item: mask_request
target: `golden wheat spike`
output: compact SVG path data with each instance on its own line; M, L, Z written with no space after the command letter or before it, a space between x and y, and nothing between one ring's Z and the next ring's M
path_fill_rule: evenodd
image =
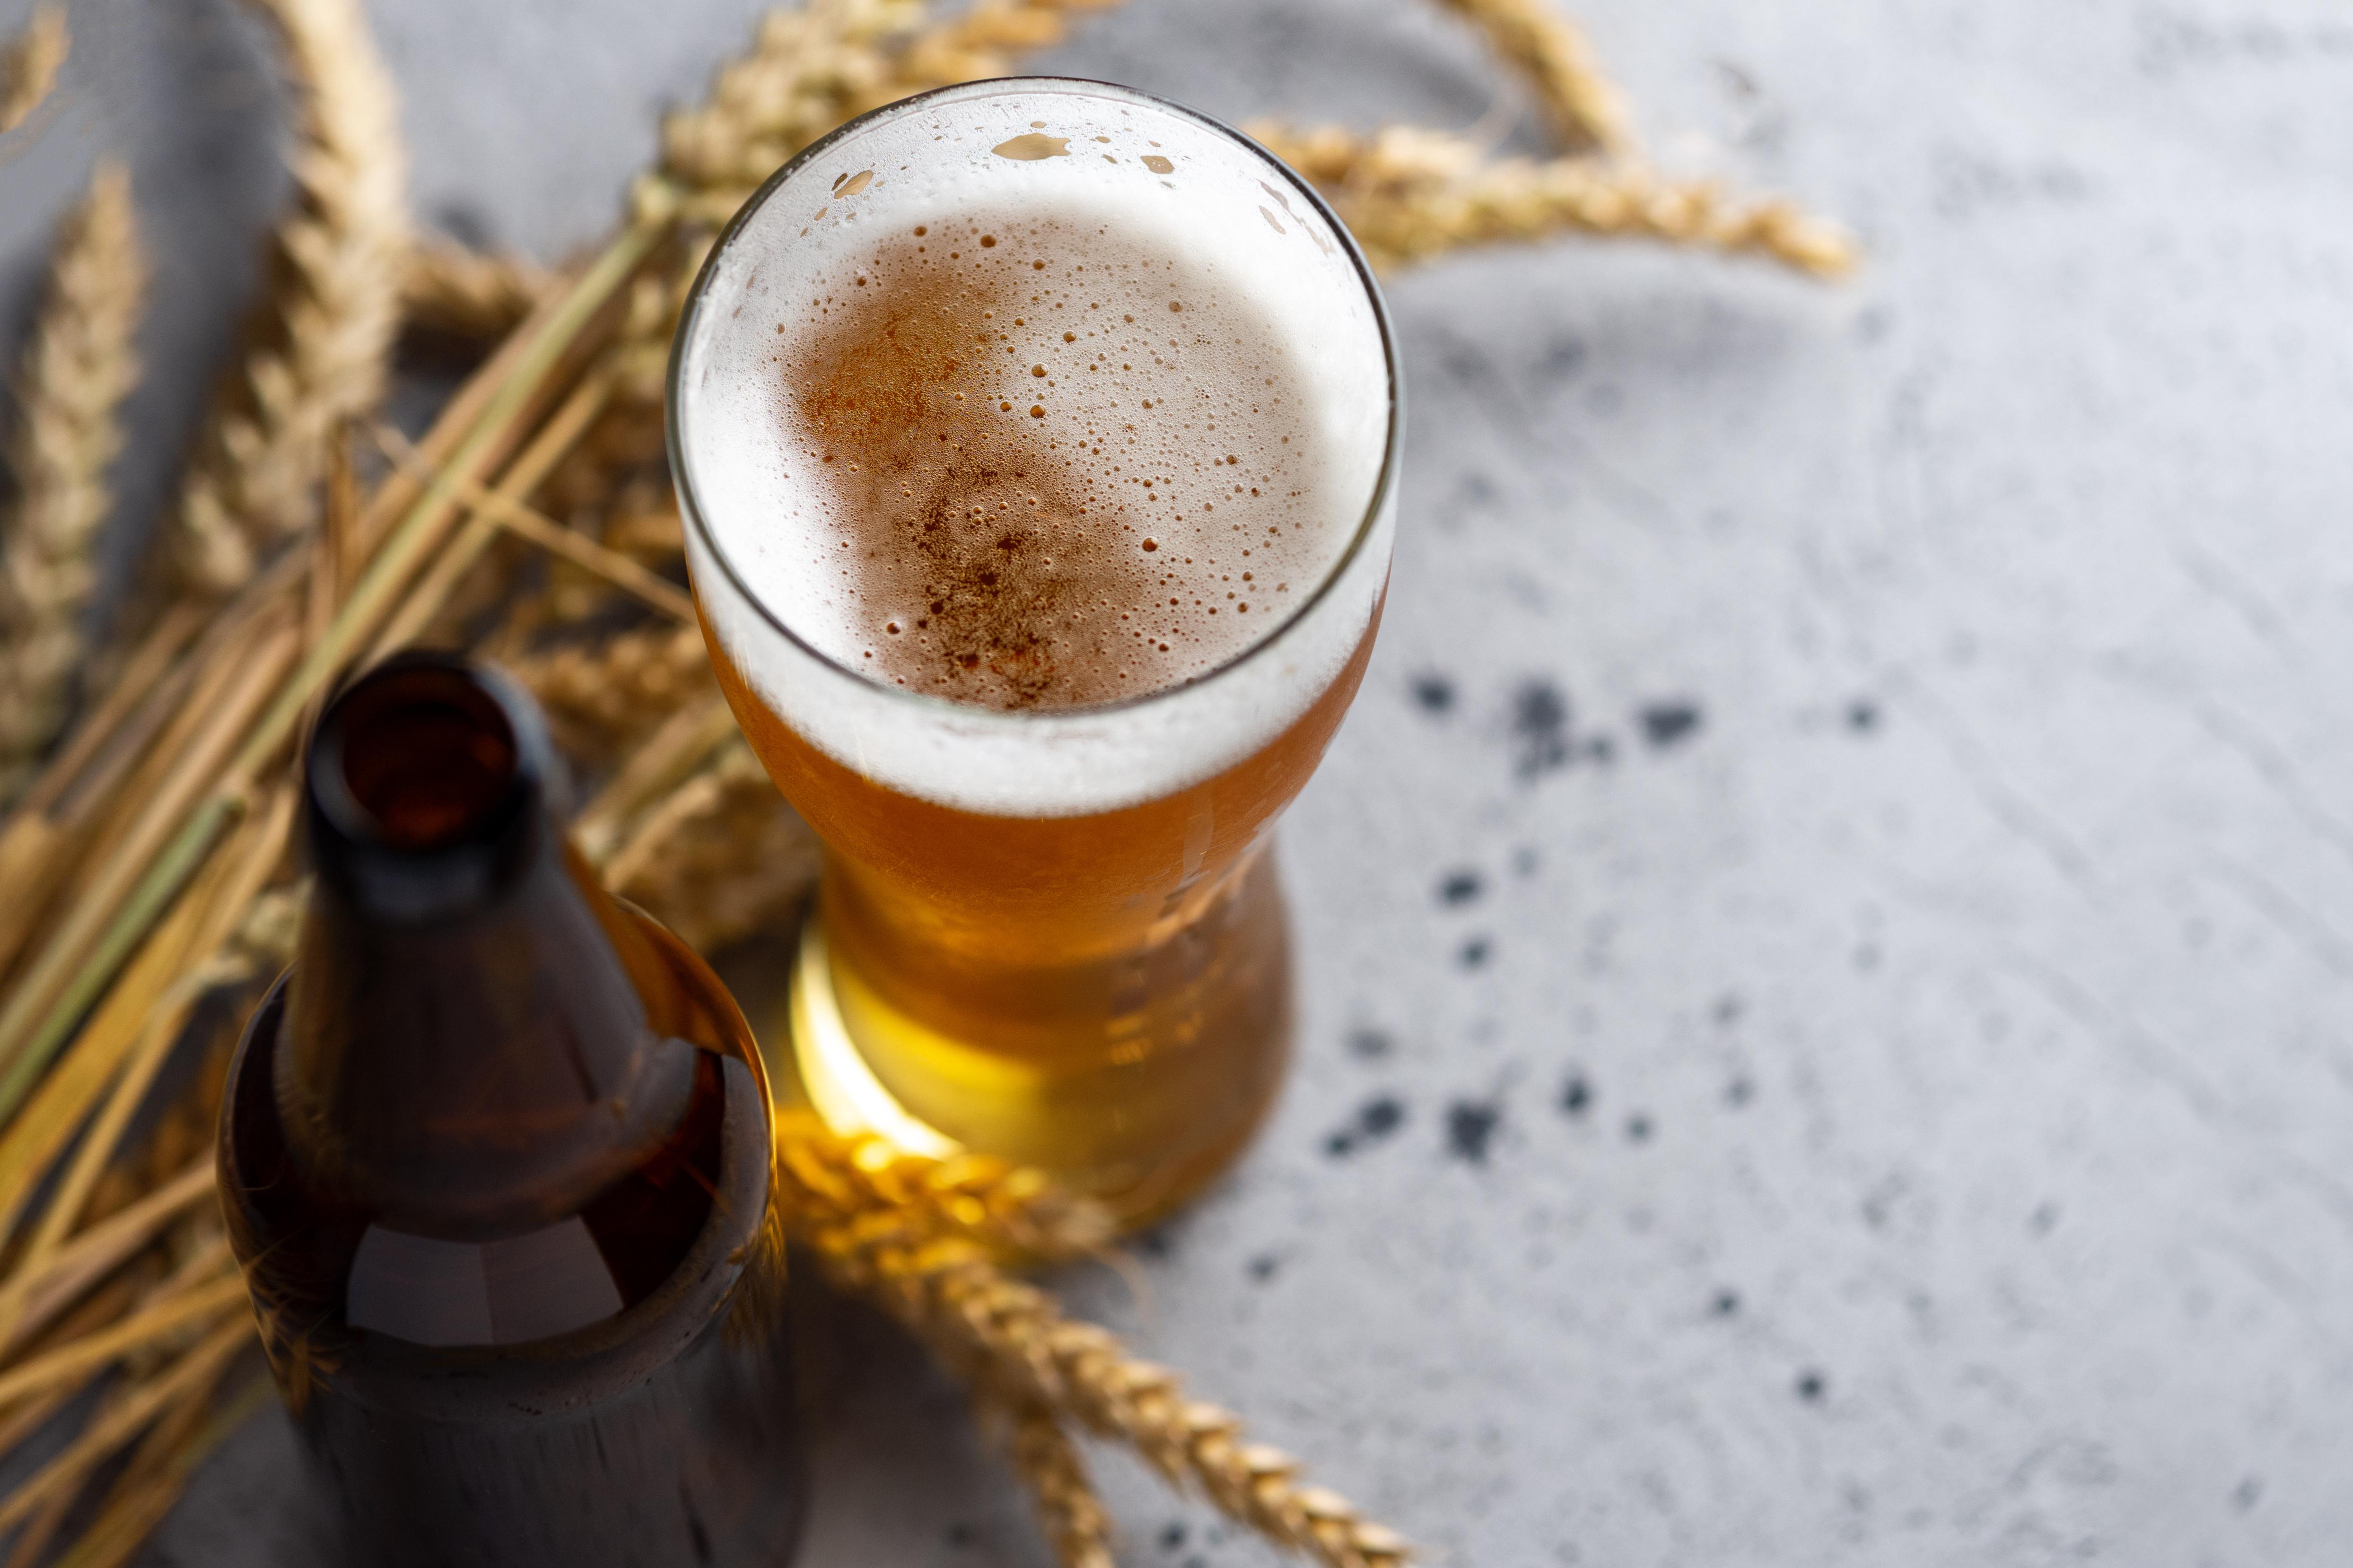
M1480 27L1498 54L1522 70L1533 85L1556 135L1568 150L1621 153L1631 150L1634 141L1623 94L1603 73L1583 31L1545 0L1440 0Z
M401 304L406 322L413 327L470 339L495 340L513 330L554 289L557 276L526 258L502 253L486 253L445 241L425 241L407 252L401 278Z
M58 234L47 299L40 309L17 387L20 415L7 454L18 494L12 512L0 526L0 804L14 796L27 770L58 733L85 647L85 617L96 581L91 548L111 505L108 477L123 442L119 410L138 378L133 344L148 278L128 173L110 159L99 164L85 199L69 215Z
M269 284L245 363L216 404L181 494L176 554L183 583L201 596L224 595L248 581L262 551L312 521L333 431L371 410L382 395L397 325L407 243L405 156L392 86L355 0L255 0L279 33L300 107L292 157L295 201L274 235Z
M1037 1401L1016 1398L1003 1403L1012 1467L1029 1489L1043 1531L1061 1568L1116 1568L1110 1544L1111 1521L1092 1485L1081 1455L1051 1409ZM992 1402L990 1394L976 1390L975 1397L986 1406Z
M1447 133L1396 126L1369 135L1329 126L1301 130L1273 121L1251 124L1251 134L1324 191L1376 266L1393 268L1471 246L1537 239L1566 232L1656 239L1678 245L1761 256L1819 276L1838 276L1854 265L1855 245L1843 230L1782 198L1727 198L1711 183L1663 178L1641 165L1587 158L1488 160L1476 142Z
M38 6L22 31L0 53L0 135L22 125L48 98L70 50L70 36L64 6L51 2Z

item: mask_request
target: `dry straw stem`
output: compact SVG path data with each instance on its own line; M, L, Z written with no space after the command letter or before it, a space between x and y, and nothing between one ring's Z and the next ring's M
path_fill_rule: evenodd
M203 1321L246 1304L243 1276L231 1272L173 1295L114 1326L79 1339L47 1354L0 1373L0 1405L46 1392L144 1347L190 1324Z
M18 490L13 513L0 528L0 804L16 795L34 762L57 735L85 647L84 621L96 580L90 548L111 504L107 476L123 443L118 411L138 377L133 345L148 275L126 169L111 159L100 163L87 195L60 227L47 294L35 325L18 386L19 415L7 456Z
M1482 28L1498 53L1523 71L1535 88L1556 136L1567 149L1617 154L1629 151L1634 143L1623 95L1604 75L1583 32L1546 0L1440 0Z
M0 1332L27 1303L28 1294L73 1233L169 1053L183 1035L195 1002L223 947L232 940L244 915L282 857L292 818L295 792L280 786L268 805L246 824L205 893L184 907L196 912L191 939L185 948L172 949L165 963L179 970L178 977L151 1002L135 1043L129 1048L105 1102L88 1128L9 1283L0 1287ZM76 1067L116 1053L100 1031L113 1021L104 1016L90 1026L93 1037L75 1057ZM110 996L104 1012L127 1020L141 991L125 985ZM181 1129L180 1118L167 1115L155 1130L157 1141ZM185 1155L179 1151L159 1150L167 1172ZM50 1082L82 1076L59 1072Z
M12 1338L0 1338L0 1356L10 1352L18 1340L45 1327L63 1309L152 1242L166 1227L196 1205L209 1204L216 1194L215 1161L209 1150L177 1174L79 1235L37 1271L26 1265L18 1266L26 1284L26 1304Z
M249 1380L226 1405L186 1436L175 1436L150 1475L125 1477L125 1484L73 1548L57 1561L53 1568L115 1568L130 1560L178 1500L195 1468L269 1400L273 1387L268 1373L260 1373ZM204 1401L191 1398L186 1406L191 1422L204 1415Z
M1013 1467L1029 1490L1042 1527L1062 1568L1116 1568L1110 1542L1111 1521L1087 1474L1083 1459L1050 1408L1034 1401L1016 1399L1004 1405L1008 1447ZM976 1398L988 1404L990 1396L976 1392Z
M698 950L710 952L784 920L806 897L818 878L819 848L814 835L780 794L747 745L738 737L723 747L712 763L640 818L607 869L616 889L646 909Z
M0 53L0 135L17 128L47 99L70 50L70 35L63 5L52 3L39 5L23 30Z
M609 860L645 813L704 767L713 752L737 731L725 701L712 690L691 704L681 706L636 747L589 803L574 825L575 837L586 855L610 872Z
M1759 255L1817 276L1836 277L1851 268L1856 257L1852 241L1841 228L1780 198L1730 200L1709 183L1669 180L1641 166L1580 159L1488 161L1474 142L1444 133L1395 127L1369 136L1334 126L1298 131L1277 122L1258 122L1250 132L1324 191L1376 265L1390 268L1470 246L1538 239L1564 232L1661 239L1672 244Z
M397 325L407 243L406 164L391 80L376 54L356 0L255 0L277 27L301 108L294 156L295 202L274 236L269 289L245 363L217 402L182 491L176 557L189 589L211 597L228 594L250 577L260 552L311 523L332 434L345 420L368 413L381 397Z
M401 305L409 327L464 339L491 340L502 337L521 324L558 286L558 275L531 260L510 254L480 252L448 241L427 240L406 253L401 281Z
M248 850L220 856L145 942L121 978L82 1028L75 1049L40 1081L29 1102L0 1136L0 1231L5 1233L33 1193L37 1180L79 1127L148 1030L159 1006L174 1011L186 1005L178 979L198 958L207 929L216 929L231 900L220 896L252 876L237 872L240 862L274 857L275 846L252 843L248 828Z
M686 592L629 558L539 513L512 497L522 489L519 481L503 486L509 493L491 492L467 480L454 480L451 485L458 498L481 516L497 522L523 540L565 559L680 622L694 623L695 606ZM397 463L428 478L432 468L406 437L388 426L375 426L376 439Z
M627 230L542 317L479 374L475 388L462 392L426 445L452 452L439 477L420 494L395 478L379 496L388 513L371 558L326 634L277 689L275 698L257 720L232 713L206 713L208 744L225 739L237 748L225 769L191 765L186 775L211 792L174 813L179 828L159 850L114 853L98 890L79 898L0 1005L0 1057L14 1073L38 1070L70 1037L79 1016L102 994L124 960L215 854L230 826L249 812L256 777L281 756L299 718L382 623L401 610L403 590L424 562L450 554L449 533L464 515L450 489L454 479L474 480L512 445L537 408L547 380L660 236L658 229L640 226ZM283 605L289 605L301 577L289 575ZM0 1117L14 1108L5 1085L0 1085Z
M225 1324L183 1355L166 1371L92 1422L73 1442L0 1505L0 1532L14 1527L61 1489L81 1481L91 1467L147 1427L148 1424L185 1397L201 1397L230 1358L252 1342L252 1321L240 1315L240 1320Z
M672 713L717 693L700 630L691 626L649 627L623 632L600 644L568 642L516 662L512 671L546 710L554 737L570 756L602 764L651 735Z

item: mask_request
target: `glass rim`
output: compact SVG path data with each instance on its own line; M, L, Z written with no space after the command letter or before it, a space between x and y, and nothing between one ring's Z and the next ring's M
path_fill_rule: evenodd
M1324 604L1369 542L1397 483L1402 435L1402 383L1394 327L1375 275L1355 237L1314 186L1246 132L1202 111L1124 84L1076 77L1025 76L990 79L929 89L861 113L811 142L768 176L721 229L685 298L669 358L664 388L665 447L684 523L720 568L730 588L772 629L813 660L882 699L969 721L976 716L1024 724L1138 710L1199 689L1275 647ZM998 710L882 684L818 647L794 629L747 583L705 519L681 433L683 351L699 324L719 263L738 234L794 176L838 142L871 123L940 103L1026 89L1124 99L1173 114L1240 145L1311 204L1342 246L1373 312L1384 362L1387 409L1381 461L1371 493L1351 536L1311 593L1270 632L1199 676L1152 691L1103 702L1045 709Z

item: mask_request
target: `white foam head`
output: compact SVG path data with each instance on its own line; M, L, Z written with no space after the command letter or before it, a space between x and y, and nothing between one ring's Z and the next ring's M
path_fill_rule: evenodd
M1115 87L1032 78L942 90L855 122L812 148L757 195L723 238L691 300L671 366L671 444L697 595L720 650L764 703L820 751L889 788L948 805L997 816L1060 816L1106 811L1167 795L1219 773L1274 740L1324 691L1358 647L1386 585L1393 524L1396 378L1386 318L1360 255L1309 189L1243 140L1190 113ZM857 672L839 584L811 565L807 520L829 502L789 451L776 335L818 289L872 252L879 237L954 221L974 210L1044 212L1071 224L1101 226L1172 258L1177 271L1241 288L1281 342L1320 450L1318 557L1247 649L1186 683L1114 705L1008 712L901 690Z

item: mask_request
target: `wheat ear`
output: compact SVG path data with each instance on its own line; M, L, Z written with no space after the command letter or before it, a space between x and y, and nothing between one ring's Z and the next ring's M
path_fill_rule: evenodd
M869 93L888 76L887 44L911 27L923 11L921 0L814 0L801 8L772 10L761 24L753 50L722 68L703 106L669 115L663 125L661 171L689 188L750 190L807 143L840 122L844 101Z
M594 763L609 763L648 737L673 712L715 689L702 640L695 626L657 626L620 633L601 644L566 643L514 662L511 670L545 710L555 739L569 755Z
M1446 133L1396 127L1368 136L1333 126L1303 131L1264 121L1250 127L1254 137L1324 190L1375 264L1389 268L1472 245L1537 239L1567 231L1664 240L1674 244L1762 256L1819 276L1837 276L1853 266L1856 247L1842 229L1783 198L1728 198L1710 183L1665 179L1644 167L1587 158L1486 160L1476 142Z
M557 275L528 259L505 253L483 253L449 242L426 241L407 251L401 278L401 305L406 322L413 327L456 337L488 341L503 337L522 322L558 286Z
M1109 1331L1067 1320L1043 1291L1004 1275L994 1260L1010 1254L1067 1255L1101 1218L1099 1209L1055 1196L1041 1177L992 1163L923 1161L871 1138L840 1140L807 1112L788 1111L777 1124L777 1196L788 1226L836 1283L876 1301L924 1340L953 1370L997 1397L1036 1405L1098 1436L1131 1447L1174 1485L1194 1487L1230 1518L1331 1568L1394 1568L1409 1555L1404 1541L1326 1489L1300 1483L1297 1461L1270 1447L1245 1442L1239 1416L1187 1397L1176 1373L1131 1357Z
M52 2L38 6L22 31L0 53L0 135L18 128L48 97L70 49L70 35L63 5Z
M1536 91L1556 137L1570 150L1619 153L1630 150L1634 140L1623 95L1603 74L1583 31L1545 0L1440 0L1480 27L1498 53L1526 75Z
M128 174L120 163L101 162L84 201L68 216L58 237L48 292L36 323L19 385L20 417L8 455L18 491L16 506L0 536L0 803L14 796L28 768L58 734L85 643L85 617L95 582L90 548L111 504L107 476L123 443L118 411L138 376L132 344L148 279Z
M1187 1398L1178 1373L1129 1356L1115 1336L1099 1328L1066 1320L1045 1293L998 1270L976 1243L950 1237L910 1243L900 1217L884 1213L858 1225L823 1228L802 1235L835 1282L882 1305L966 1377L1002 1384L1097 1436L1130 1447L1174 1485L1195 1489L1231 1519L1331 1568L1392 1568L1410 1554L1402 1537L1365 1519L1346 1500L1325 1489L1300 1482L1298 1462L1272 1447L1246 1441L1241 1419L1220 1407Z
M1082 1457L1050 1408L1027 1399L999 1400L976 1388L974 1398L980 1410L998 1409L1007 1426L1008 1447L1013 1468L1029 1491L1041 1525L1061 1568L1116 1568L1110 1544L1111 1520L1092 1483Z
M861 110L925 89L1012 74L1018 55L1059 44L1068 36L1070 13L1110 9L1123 0L979 0L962 13L934 24L913 36L894 60L890 75L881 90L846 107Z
M406 164L393 87L367 31L357 0L256 0L280 37L301 110L291 165L297 191L291 210L275 231L268 296L253 324L248 355L216 403L183 489L175 553L184 583L201 595L224 595L250 579L259 552L311 522L333 431L371 410L381 396L398 321L406 245Z

